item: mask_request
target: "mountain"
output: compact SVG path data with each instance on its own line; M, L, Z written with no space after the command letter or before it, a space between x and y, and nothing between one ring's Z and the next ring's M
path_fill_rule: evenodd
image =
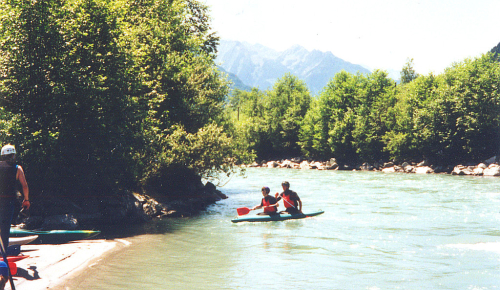
M238 89L246 91L251 91L252 87L249 86L244 83L233 73L228 72L223 68L219 66L218 65L218 69L222 72L228 75L228 79L232 82L231 88L234 89Z
M333 76L342 70L352 73L370 73L370 71L360 65L350 63L335 56L330 52L322 52L318 50L309 51L301 46L296 45L282 52L278 52L274 50L258 44L250 44L243 42L222 40L218 49L219 52L215 62L227 72L235 75L246 85L264 90L272 87L277 79L281 78L285 73L290 73L305 81L309 88L312 94L316 94L322 90Z
M491 52L497 55L497 56L500 55L500 42L498 45L491 49Z

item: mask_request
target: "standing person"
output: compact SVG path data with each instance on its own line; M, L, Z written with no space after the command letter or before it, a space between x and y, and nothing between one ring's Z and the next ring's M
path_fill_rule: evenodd
M281 194L277 193L276 193L275 197L276 196L278 203L283 198L283 202L286 209L284 212L291 214L302 213L302 203L297 193L289 189L290 187L290 183L286 181L282 183L283 192Z
M276 198L270 195L269 196L270 191L269 187L263 187L261 191L262 191L263 197L260 205L255 206L251 209L253 210L261 208L264 208L264 211L262 213L258 213L258 215L269 215L276 214L277 212L277 202Z
M16 153L15 147L12 145L4 145L0 152L1 159L0 164L0 225L1 237L6 251L7 249L9 241L11 223L14 213L17 200L16 197L16 186L18 180L22 187L22 192L24 199L22 203L23 208L29 209L30 205L29 198L29 190L22 167L15 163Z

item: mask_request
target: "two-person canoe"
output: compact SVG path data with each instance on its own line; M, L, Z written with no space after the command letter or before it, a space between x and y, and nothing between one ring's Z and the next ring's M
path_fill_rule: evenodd
M10 233L10 237L23 237L31 235L38 235L38 239L35 240L34 243L45 244L59 244L77 240L81 240L90 238L100 234L100 231L88 230L61 230L41 231L27 230L15 228L11 228Z
M324 211L320 210L319 211L313 212L308 212L296 214L285 214L263 215L257 215L241 216L231 220L233 223L244 222L257 222L278 221L282 221L292 219L300 219L315 216L320 215L324 213Z
M38 238L38 235L27 235L29 236L17 237L9 237L9 245L24 245L29 243L32 242Z

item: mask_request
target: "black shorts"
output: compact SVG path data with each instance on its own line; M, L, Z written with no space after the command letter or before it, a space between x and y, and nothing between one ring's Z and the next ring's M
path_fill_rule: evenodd
M295 214L300 213L298 209L294 207L288 207L290 208L286 208L285 212L289 213L290 214Z

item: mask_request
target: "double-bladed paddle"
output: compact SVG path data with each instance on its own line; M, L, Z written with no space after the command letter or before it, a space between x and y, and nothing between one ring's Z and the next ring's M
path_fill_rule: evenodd
M248 214L252 209L251 209L247 207L243 207L241 208L237 208L237 212L239 216Z

